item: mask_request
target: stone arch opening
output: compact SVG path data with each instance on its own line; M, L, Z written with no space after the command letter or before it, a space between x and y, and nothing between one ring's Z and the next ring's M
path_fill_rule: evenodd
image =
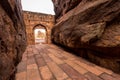
M34 45L35 44L35 40L34 31L36 28L41 28L41 27L45 29L46 31L46 42L47 44L51 43L51 29L53 28L54 24L54 15L45 14L32 12L26 11L24 11L23 16L24 14L24 19L26 27L27 41L28 45Z
M34 28L33 26L34 39L35 44L43 44L47 43L47 30L45 26L41 24L37 24Z

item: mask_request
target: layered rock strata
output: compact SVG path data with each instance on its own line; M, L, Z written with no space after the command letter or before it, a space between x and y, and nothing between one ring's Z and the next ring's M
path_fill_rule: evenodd
M14 80L14 76L16 69L16 67L20 60L21 60L22 54L24 51L26 47L26 37L25 28L23 20L22 15L21 1L19 0L0 0L0 80Z
M97 64L107 68L111 69L116 72L120 72L120 0L66 0L68 1L60 0L53 0L54 6L55 6L56 20L56 24L53 29L52 32L52 40L53 42L61 45L71 49L81 56Z

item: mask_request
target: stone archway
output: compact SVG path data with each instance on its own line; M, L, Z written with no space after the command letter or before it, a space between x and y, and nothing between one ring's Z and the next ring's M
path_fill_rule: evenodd
M34 29L36 28L40 28L40 26L45 28L46 30L46 36L47 40L46 38L46 43L49 43L47 44L51 43L51 29L53 28L54 24L54 15L45 14L32 12L24 11L24 13L23 14L26 27L27 39L27 40L28 45L34 45L35 43Z
M47 30L45 26L41 24L36 25L34 28L33 26L33 31L34 35L32 36L34 36L34 40L35 44L48 43L48 34Z

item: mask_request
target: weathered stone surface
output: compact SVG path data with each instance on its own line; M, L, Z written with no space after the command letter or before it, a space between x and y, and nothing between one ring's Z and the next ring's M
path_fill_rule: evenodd
M105 67L107 67L117 72L120 72L120 30L120 0L81 0L83 1L77 0L68 0L68 4L69 3L73 1L79 3L75 5L74 4L74 3L69 4L66 6L70 6L73 4L74 6L70 9L62 7L62 3L64 4L67 2L63 0L53 0L54 6L55 6L56 18L56 24L53 29L52 32L52 41L56 43L70 48L77 52L80 55L96 63ZM64 11L67 9L69 11Z
M26 41L25 30L24 23L22 18L21 1L22 0L0 0L0 80L14 80L14 74L16 70L16 67L18 63L21 59L22 57L22 53L24 52L26 45Z
M46 29L47 34L46 32L47 39L46 37L46 43L51 43L51 30L54 25L54 15L40 13L34 12L24 11L23 16L24 14L24 19L26 27L27 39L27 41L28 45L32 45L35 44L35 41L34 30L37 29L44 27L42 28Z
M81 1L82 0L52 0L54 3L54 9L56 14L55 17L58 18L62 16L70 10L77 6Z

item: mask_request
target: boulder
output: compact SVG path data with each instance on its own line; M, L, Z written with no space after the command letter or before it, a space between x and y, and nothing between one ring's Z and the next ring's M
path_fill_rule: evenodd
M53 0L54 5L55 7L56 19L56 23L53 29L52 30L52 40L53 42L61 45L73 50L76 53L81 56L97 64L107 68L111 69L116 72L120 72L120 0L66 0L68 1L60 0ZM67 5L69 7L62 7L62 3L64 4L71 3Z

